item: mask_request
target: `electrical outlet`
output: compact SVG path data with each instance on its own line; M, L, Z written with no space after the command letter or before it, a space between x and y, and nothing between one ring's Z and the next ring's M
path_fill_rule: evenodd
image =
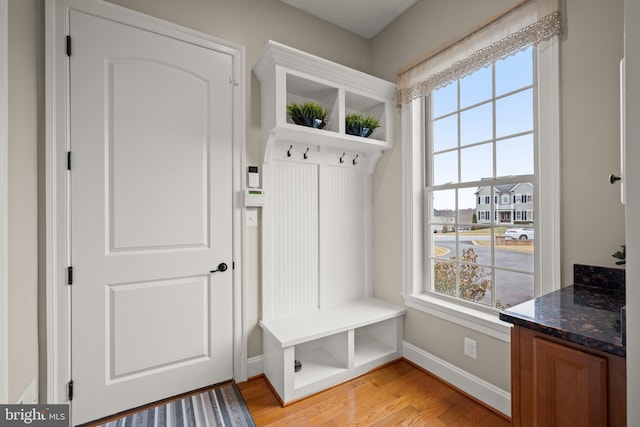
M468 338L464 337L464 354L469 357L475 359L477 359L477 343L475 340Z

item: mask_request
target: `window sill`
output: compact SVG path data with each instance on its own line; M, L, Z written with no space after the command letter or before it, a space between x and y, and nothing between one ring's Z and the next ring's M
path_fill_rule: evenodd
M407 307L426 313L495 338L505 342L510 343L511 324L500 320L497 313L489 313L466 306L443 300L425 294L419 295L408 295L404 294L404 300Z

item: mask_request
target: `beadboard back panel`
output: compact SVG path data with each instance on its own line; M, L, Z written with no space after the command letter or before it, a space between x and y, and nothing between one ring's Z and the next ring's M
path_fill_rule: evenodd
M322 241L321 248L322 269L320 273L320 307L327 307L343 304L367 297L368 285L367 262L370 243L368 228L370 228L368 204L370 175L348 162L346 167L338 166L326 166L326 175L322 181L323 201L320 232Z
M271 312L273 318L315 309L318 305L319 212L318 199L318 164L310 163L275 161L272 167L272 181L269 193L271 215L272 247L272 280L270 286Z

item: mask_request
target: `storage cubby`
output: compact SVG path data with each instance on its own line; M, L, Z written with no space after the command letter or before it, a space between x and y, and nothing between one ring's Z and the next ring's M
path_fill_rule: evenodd
M398 323L390 321L384 321L362 327L355 330L354 357L354 366L358 367L392 354L398 352L396 336L403 331L397 331Z
M345 92L345 114L358 113L366 117L366 116L371 115L380 121L381 127L375 130L372 135L367 138L371 139L385 141L388 136L385 134L388 127L386 111L388 107L386 103L369 97L350 92Z
M295 346L294 355L294 359L301 363L301 369L296 373L294 369L294 388L299 389L327 378L345 372L349 367L349 360L348 333L344 332L342 333L328 336L324 338L303 343Z
M325 131L339 132L339 120L338 113L339 109L338 98L338 89L319 82L307 79L287 71L286 76L286 85L287 89L286 94L285 117L286 117L286 105L293 103L299 103L314 102L319 104L327 110L326 126L322 129L318 129L319 132ZM287 123L293 126L297 126L288 116L286 119Z
M274 42L269 42L253 70L261 82L261 110L265 204L262 210L262 316L264 373L284 405L366 372L401 356L404 309L374 298L372 272L372 177L377 163L384 151L392 148L395 84ZM327 125L322 129L296 125L287 119L287 104L316 102L328 110ZM345 115L353 112L376 117L383 125L367 138L345 134ZM301 371L295 372L295 360L301 361Z

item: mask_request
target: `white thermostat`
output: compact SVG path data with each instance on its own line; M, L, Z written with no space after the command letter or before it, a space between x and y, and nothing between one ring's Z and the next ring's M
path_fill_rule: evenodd
M264 190L257 188L246 188L244 195L244 203L245 207L260 207L264 206L265 198L264 194Z

